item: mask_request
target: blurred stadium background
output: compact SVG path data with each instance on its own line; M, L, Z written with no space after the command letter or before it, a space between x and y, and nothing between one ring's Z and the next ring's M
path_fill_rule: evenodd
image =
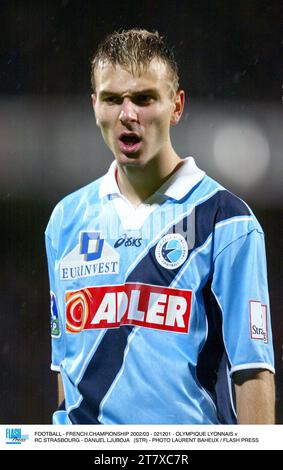
M0 400L0 423L50 423L52 412L56 406L56 375L49 370L50 345L49 336L49 291L44 244L44 230L53 207L63 196L96 178L106 171L112 159L95 126L90 99L89 60L99 40L114 29L136 27L160 30L174 45L180 66L181 82L187 93L187 104L181 124L173 129L172 136L176 148L182 156L193 155L203 169L246 200L256 213L266 233L269 279L277 373L277 423L283 423L283 371L282 354L283 332L282 309L282 219L283 213L282 190L283 143L282 100L282 74L280 57L282 14L280 0L155 1L145 0L141 6L132 1L83 0L34 1L0 0L0 195L1 331L0 354L1 375Z

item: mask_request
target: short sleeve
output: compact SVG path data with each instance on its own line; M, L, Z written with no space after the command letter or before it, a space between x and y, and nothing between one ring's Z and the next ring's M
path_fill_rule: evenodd
M230 365L230 374L238 370L259 368L268 369L274 372L274 355L273 351L268 290L264 235L261 231L255 229L245 235L239 237L217 253L214 260L214 271L212 285L212 289L221 311L222 319L223 339Z
M60 307L60 297L59 282L56 275L56 251L52 245L52 241L47 231L45 232L45 240L49 275L50 293L50 309L51 319L50 323L51 329L51 335L52 355L51 370L60 371L60 364L65 356L65 333L63 327L63 313Z

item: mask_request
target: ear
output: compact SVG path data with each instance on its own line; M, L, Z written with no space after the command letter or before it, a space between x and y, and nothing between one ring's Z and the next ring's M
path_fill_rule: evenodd
M184 107L185 99L185 94L184 90L179 90L176 94L175 98L174 99L174 106L171 117L170 123L173 125L177 124L179 121L182 115Z
M95 106L97 99L96 95L93 93L92 95L91 93L92 104L96 120L96 124L99 128L99 121L95 110Z

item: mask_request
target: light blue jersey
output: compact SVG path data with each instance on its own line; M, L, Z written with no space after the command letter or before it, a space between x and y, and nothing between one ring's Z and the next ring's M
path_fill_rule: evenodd
M175 174L145 203L135 208L121 195L115 179L116 163L114 162L105 176L68 196L55 207L46 230L46 242L51 292L52 370L61 371L66 399L53 415L53 422L62 424L216 424L236 422L231 390L231 378L234 371L257 368L268 369L274 372L274 368L263 231L248 206L197 168L190 156Z

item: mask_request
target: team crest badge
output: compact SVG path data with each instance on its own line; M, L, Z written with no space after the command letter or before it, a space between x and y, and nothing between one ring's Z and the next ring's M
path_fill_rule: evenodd
M165 235L158 243L155 250L155 255L158 262L161 266L167 269L174 269L178 268L186 261L188 253L188 246L186 241L184 237L177 233Z

